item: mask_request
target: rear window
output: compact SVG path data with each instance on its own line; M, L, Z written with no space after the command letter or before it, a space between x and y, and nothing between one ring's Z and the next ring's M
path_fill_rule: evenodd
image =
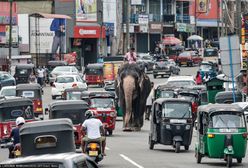
M103 71L102 69L88 68L85 70L86 75L100 75L104 72Z
M1 93L1 95L6 96L16 96L16 90L14 89L3 89Z
M74 78L72 77L57 77L56 82L59 83L70 83L74 82Z
M13 106L15 107L11 107L1 108L0 111L0 122L7 121L15 121L16 118L21 116L25 118L26 119L32 119L33 117L33 107L31 106Z
M204 57L217 57L218 55L218 50L210 49L206 50L204 52Z

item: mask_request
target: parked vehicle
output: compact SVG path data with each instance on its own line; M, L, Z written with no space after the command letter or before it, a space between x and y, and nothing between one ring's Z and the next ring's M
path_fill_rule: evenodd
M172 145L175 149L176 153L180 152L180 146L184 146L185 150L188 150L191 143L192 138L193 126L192 111L191 102L186 100L179 99L173 98L159 98L153 103L151 119L151 128L149 136L149 149L153 149L155 144Z
M215 102L218 103L225 103L230 104L234 102L233 93L232 91L221 91L223 92L218 92L215 97ZM236 91L234 92L235 98L235 102L242 102L242 93L238 91Z
M218 57L219 53L218 48L205 48L204 51L203 57L203 61L210 61L217 64L218 62Z
M16 86L5 86L1 88L0 92L0 96L14 96L15 98L16 94Z
M16 81L14 77L12 77L9 73L4 71L0 71L0 89L5 86L11 86L16 85Z
M197 163L201 163L202 158L204 157L220 159L224 159L227 163L227 167L232 167L233 158L237 159L237 163L241 163L243 158L245 157L247 144L247 131L244 113L242 109L236 105L222 104L210 104L208 105L201 106L198 108L197 125L197 140L195 148L195 155Z
M216 63L203 61L204 62L201 62L199 69L200 73L202 77L202 80L206 74L207 72L210 78L212 78L216 77L218 73L217 65Z
M55 81L52 86L52 99L56 99L56 97L62 97L64 93L65 89L72 88L82 88L87 90L87 85L82 79L79 75L59 75L61 76L57 76Z
M87 90L84 88L67 88L69 89L65 89L63 96L63 99L66 100L81 100L82 98L82 93Z
M168 62L168 64L173 75L174 74L179 75L180 71L180 69L176 64L176 63L173 59L169 59Z
M167 83L168 84L175 87L184 87L197 85L196 84L193 76L172 76L168 78Z
M163 60L159 60L154 63L153 70L153 77L156 78L157 76L166 77L164 76L170 77L172 72L171 71L169 64L167 60L161 59Z
M42 98L43 92L42 87L38 84L18 84L16 87L16 96L23 97L25 97L31 99L33 103L33 109L35 117L37 117L43 119L43 107Z
M102 88L104 85L104 79L103 68L103 64L88 64L86 67L85 72L84 70L85 74L85 77L87 85L100 85Z
M49 82L52 87L52 85L53 83L57 77L57 76L62 75L79 75L79 73L78 69L74 66L58 66L54 68L49 75Z
M50 103L47 110L49 114L49 119L53 119L66 118L70 119L72 121L74 128L74 134L75 144L78 149L81 145L81 141L83 137L82 130L82 124L85 120L85 113L88 109L88 105L85 101L81 100L69 100L63 101L65 100L62 100L53 102L51 104Z
M237 105L243 109L244 111L245 118L247 123L248 121L248 102L235 102L237 103L233 103L231 104Z
M1 147L6 147L7 145L10 141L10 139L9 139L12 128L15 127L15 122L16 118L21 116L22 117L26 120L26 122L32 121L34 120L33 105L32 101L30 99L21 97L6 97L1 99L0 100L0 141Z
M101 120L104 126L106 133L107 131L109 135L112 135L113 131L115 128L116 117L117 115L115 103L115 94L110 92L102 91L95 92L91 91L87 92L83 92L82 99L89 103L89 109L93 111L94 111L96 117Z
M16 64L14 77L16 81L16 84L29 83L29 78L30 74L34 73L34 65L32 64L18 64L17 66Z
M193 51L185 51L181 53L180 53L177 60L179 66L185 65L187 66L191 66L191 67L195 65L196 64L200 64L202 61L203 60L202 57L201 57Z
M137 56L137 63L139 63L143 64L143 65L145 69L144 69L147 74L148 71L152 71L153 70L154 60L153 62L153 57L147 53L138 53Z

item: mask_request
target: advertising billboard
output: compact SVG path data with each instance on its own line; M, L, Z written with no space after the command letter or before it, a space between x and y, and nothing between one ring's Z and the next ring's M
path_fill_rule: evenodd
M30 22L30 53L54 53L52 54L59 53L65 53L66 49L66 36L65 23L65 19L61 19L55 18L54 19L40 18L31 17L29 18Z
M83 22L96 22L97 20L97 0L77 0L75 1L76 5L76 21Z

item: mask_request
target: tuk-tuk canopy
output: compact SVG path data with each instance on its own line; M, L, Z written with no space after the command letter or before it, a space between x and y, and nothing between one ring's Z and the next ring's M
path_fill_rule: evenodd
M50 105L50 109L51 111L62 110L67 110L80 109L84 110L82 109L88 109L88 105L85 101L81 100L69 100L63 101L65 100L58 100L60 101L56 101L50 104L49 107Z
M17 64L16 67L16 69L33 69L34 68L34 64Z
M198 107L198 111L201 112L205 112L211 114L217 112L241 112L242 114L243 110L243 109L237 105L229 104L210 104L206 105L203 105Z
M233 91L221 91L223 92L218 92L215 97L215 102L218 103L232 103L234 102L233 95ZM235 94L235 98L236 102L242 102L242 93L238 91L235 91L234 94Z
M6 98L0 99L0 109L3 108L9 107L20 106L31 106L33 105L32 100L28 99L29 98L19 97L10 97Z
M34 83L30 84L18 84L16 87L17 92L19 90L39 90L43 88L39 85L40 84Z
M86 91L88 92L83 92L82 97L82 98L86 98L101 97L111 97L115 98L115 93L107 91L100 91L96 92Z

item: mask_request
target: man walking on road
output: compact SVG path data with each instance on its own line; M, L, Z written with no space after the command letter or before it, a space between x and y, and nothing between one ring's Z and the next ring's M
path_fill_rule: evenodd
M37 77L37 82L39 83L42 88L43 86L43 85L45 74L45 70L39 66L39 68L37 70L37 75L38 79Z

